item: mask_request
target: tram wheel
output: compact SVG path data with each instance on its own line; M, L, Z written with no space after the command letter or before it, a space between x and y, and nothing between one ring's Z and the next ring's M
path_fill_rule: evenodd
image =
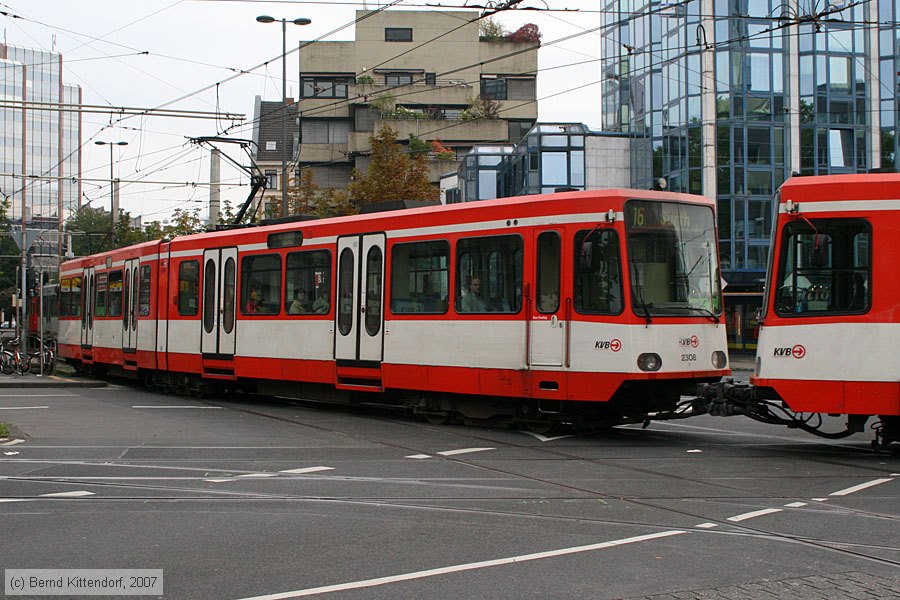
M438 426L448 424L451 419L451 414L446 412L442 412L440 413L420 413L420 416L429 424Z
M524 421L523 424L528 431L540 435L547 435L557 431L560 426L559 422L547 420L548 421Z

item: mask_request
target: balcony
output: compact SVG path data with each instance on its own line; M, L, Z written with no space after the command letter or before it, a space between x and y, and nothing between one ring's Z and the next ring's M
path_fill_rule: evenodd
M506 121L501 119L493 120L446 120L424 119L376 119L374 131L379 131L385 124L397 132L398 140L407 140L411 134L427 141L437 138L445 142L505 142L508 137L508 126ZM370 149L369 138L374 133L370 132L351 132L349 137L348 150L352 152L365 152Z

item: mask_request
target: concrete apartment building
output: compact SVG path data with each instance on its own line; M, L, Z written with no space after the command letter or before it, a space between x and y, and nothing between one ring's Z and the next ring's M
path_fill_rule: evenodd
M317 42L300 47L300 98L288 107L288 160L292 173L304 168L312 169L315 182L322 187L345 188L353 168L367 169L369 161L369 138L385 124L397 131L399 140L408 140L411 134L424 141L439 139L443 146L453 152L453 158L431 159L430 178L437 185L441 174L457 169L458 161L477 143L517 143L531 128L537 117L536 86L538 44L480 40L476 12L400 11L360 11L356 12L355 41ZM281 103L257 101L255 140L259 145L257 162L274 184L267 192L267 196L280 196L281 142ZM481 97L499 101L498 119L471 118L472 102Z

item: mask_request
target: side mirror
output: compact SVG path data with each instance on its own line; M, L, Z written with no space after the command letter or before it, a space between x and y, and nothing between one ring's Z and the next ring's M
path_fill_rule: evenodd
M582 243L580 255L580 269L583 271L590 270L592 263L592 259L593 243L587 240Z
M827 265L829 253L830 237L817 233L814 237L813 246L810 258L810 263L812 267L820 268Z

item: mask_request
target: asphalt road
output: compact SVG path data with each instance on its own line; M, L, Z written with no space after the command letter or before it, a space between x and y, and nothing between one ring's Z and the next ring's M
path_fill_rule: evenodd
M503 598L900 598L900 456L871 451L871 431L835 443L745 419L704 417L641 427L623 427L591 435L543 439L522 432L457 426L433 426L383 410L337 408L274 400L203 400L163 395L115 385L98 389L0 389L0 422L13 424L12 437L0 443L0 566L4 569L163 569L165 598L222 599L309 597L342 599Z

